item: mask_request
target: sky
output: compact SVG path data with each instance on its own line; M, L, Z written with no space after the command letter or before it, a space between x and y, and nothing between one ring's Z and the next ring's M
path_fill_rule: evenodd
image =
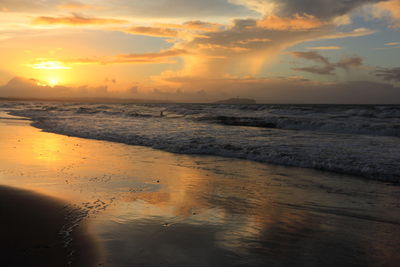
M107 97L153 99L192 102L206 102L235 97L256 99L260 103L400 103L400 0L151 0L107 0L70 1L56 0L0 0L0 97Z

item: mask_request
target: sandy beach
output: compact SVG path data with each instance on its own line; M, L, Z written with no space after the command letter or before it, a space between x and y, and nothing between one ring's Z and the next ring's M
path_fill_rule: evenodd
M43 132L31 126L29 120L1 114L0 127L0 194L1 230L6 234L1 246L4 261L11 266L50 266L89 266L94 263L103 266L306 266L396 266L400 258L400 203L398 186L360 178L307 169L282 167L242 160L208 156L178 155L142 147L71 137Z
M0 187L1 245L0 243L1 256L0 262L1 266L70 266L70 262L75 266L96 266L98 253L94 239L85 231L86 225L82 224L74 228L67 238L61 230L71 227L68 217L75 217L79 216L79 210L68 210L66 203L44 196L33 193L29 191L21 190L9 187Z

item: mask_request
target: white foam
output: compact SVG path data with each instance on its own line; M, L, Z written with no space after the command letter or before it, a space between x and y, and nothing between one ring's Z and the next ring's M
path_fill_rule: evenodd
M14 113L32 118L36 126L47 131L80 137L112 141L135 145L142 145L177 153L196 154L205 154L248 159L263 162L318 169L356 175L388 181L400 181L400 139L397 137L377 135L388 135L387 125L397 125L399 118L392 118L400 107L365 107L364 113L359 111L363 107L336 107L326 108L307 106L279 106L275 108L262 106L174 105L69 105L57 104L55 105L37 105L34 109L25 107ZM255 117L260 118L266 115L277 118L274 123L285 125L277 129L256 127L242 127L230 126L201 119L211 114L215 116ZM342 124L334 120L325 122L324 117L345 117ZM351 134L346 134L352 125L358 129ZM282 119L282 113L291 114L289 119ZM354 118L345 113L358 114ZM160 117L160 109L166 116ZM365 112L374 113L365 116ZM382 118L382 113L389 114ZM359 130L363 127L368 130ZM391 135L397 135L398 131ZM293 130L281 129L288 128Z

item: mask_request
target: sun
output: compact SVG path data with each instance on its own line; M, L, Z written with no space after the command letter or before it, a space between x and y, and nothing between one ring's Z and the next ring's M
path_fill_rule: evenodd
M47 80L47 84L52 87L57 86L60 82L58 78L53 77L49 77Z
M67 74L72 68L66 65L61 61L48 60L42 59L37 59L35 63L27 65L35 71L29 76L34 76L39 86L43 86L54 87L58 86L61 84L65 84L68 79L69 75Z

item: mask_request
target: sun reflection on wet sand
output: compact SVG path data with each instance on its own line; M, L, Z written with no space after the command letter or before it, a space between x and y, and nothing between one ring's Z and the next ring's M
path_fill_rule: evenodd
M400 259L396 251L400 248L400 203L398 197L398 188L380 183L310 170L272 166L242 160L213 157L176 155L144 148L93 140L88 140L46 133L29 126L27 121L0 120L0 184L32 190L44 194L61 198L87 211L86 218L106 249L108 258L104 264L119 266L153 266L158 264L204 266L279 264L286 267L297 263L337 265L346 264L377 265L386 264L391 265Z

